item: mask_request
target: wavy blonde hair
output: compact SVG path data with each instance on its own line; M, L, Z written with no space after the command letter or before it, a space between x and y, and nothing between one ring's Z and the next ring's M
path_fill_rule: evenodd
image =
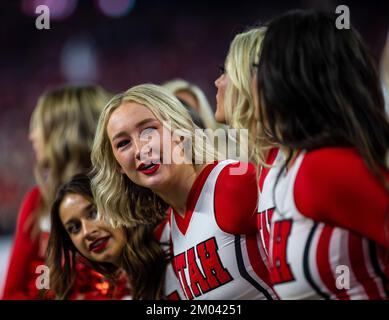
M182 130L195 142L195 136L204 142L200 144L192 143L192 164L197 172L202 166L195 164L195 158L199 156L214 161L217 155L204 132L194 124L187 110L176 97L167 90L159 86L151 84L143 84L131 88L125 92L117 95L106 105L100 117L93 146L91 159L94 169L94 176L92 180L92 189L98 210L102 217L115 228L121 225L129 227L140 224L158 223L164 219L168 205L157 195L149 189L136 185L125 175L120 173L118 164L113 154L112 148L106 130L108 122L112 114L120 105L130 102L138 103L148 108L160 122L170 121L172 127L167 129L171 132Z
M264 137L257 136L260 131L256 129L258 125L254 116L255 112L254 99L252 92L252 82L256 71L252 65L258 61L258 55L260 51L261 44L266 31L266 27L258 27L236 35L231 44L225 62L225 69L230 79L227 86L225 96L225 110L228 123L232 128L238 129L248 129L249 160L256 164L265 164L265 150L270 149Z
M91 167L90 156L95 131L100 113L111 96L99 86L90 86L64 86L45 92L39 99L31 117L30 126L30 131L37 129L42 132L44 145L43 154L43 160L37 162L34 172L37 183L41 192L42 200L34 217L35 229L34 235L38 230L39 218L49 213L51 205L55 198L58 187L67 181L75 174Z

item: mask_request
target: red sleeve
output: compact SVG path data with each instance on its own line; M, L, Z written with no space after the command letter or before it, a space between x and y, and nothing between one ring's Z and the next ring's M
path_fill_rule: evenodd
M256 215L258 200L258 186L255 167L252 163L248 163L247 170L244 174L236 175L231 174L230 168L238 167L241 163L235 163L227 166L222 170L217 180L215 188L215 195L214 204L216 221L220 228L225 232L233 234L249 234L257 232L257 219Z
M33 299L38 297L33 297L29 294L28 285L31 275L29 271L29 267L31 263L38 256L38 247L39 243L38 238L33 241L31 238L32 225L27 230L26 226L26 222L40 202L40 193L38 188L36 187L29 192L25 197L22 203L19 213L14 243L11 253L8 270L4 286L3 299L21 300L28 299Z
M389 248L389 236L384 233L389 230L389 194L368 169L359 155L353 149L339 148L326 148L308 153L304 158L295 182L294 194L297 207L301 213L310 218L347 229L370 239L383 246ZM389 174L386 170L384 174L386 180L389 181Z

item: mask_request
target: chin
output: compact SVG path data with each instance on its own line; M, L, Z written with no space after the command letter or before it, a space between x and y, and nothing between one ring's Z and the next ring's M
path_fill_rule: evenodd
M152 190L153 191L157 191L161 189L163 185L163 184L160 180L156 181L145 183L142 185L144 187Z
M161 173L163 172L160 172L161 168L160 167L159 172L158 172L152 176L141 176L139 180L138 178L139 183L135 183L143 187L154 190L156 188L158 188L164 185L166 181L166 176Z
M217 113L215 115L215 119L217 122L225 124L226 122L226 121L225 117Z

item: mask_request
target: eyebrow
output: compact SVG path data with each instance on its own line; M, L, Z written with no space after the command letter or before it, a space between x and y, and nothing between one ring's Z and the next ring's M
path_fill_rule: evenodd
M88 212L93 208L96 206L92 203L89 203L89 204L85 206L82 210L83 213ZM66 226L71 223L75 222L78 219L76 218L72 217L62 225Z
M141 127L146 124L152 122L157 121L156 119L152 118L147 118L137 123L135 126L137 128ZM113 141L123 136L127 136L127 133L125 131L121 131L113 136L112 141Z

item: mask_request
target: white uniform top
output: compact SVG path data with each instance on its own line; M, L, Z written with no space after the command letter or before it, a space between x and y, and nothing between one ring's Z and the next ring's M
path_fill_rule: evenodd
M214 194L216 182L221 171L228 165L237 161L225 160L218 163L211 171L206 179L194 208L188 228L184 234L179 228L175 217L175 213L171 212L171 228L174 257L174 268L184 292L188 299L214 299L219 300L242 299L277 299L272 289L259 277L255 259L261 258L258 253L260 244L258 234L248 235L236 235L224 232L219 226L215 218L214 203L215 199Z
M284 161L284 157L281 151L278 150L276 157L273 163L267 163L272 166L266 176L262 186L260 186L260 195L258 201L258 223L259 233L265 253L267 259L268 259L269 249L269 244L271 221L273 212L275 207L274 202L274 188L277 177L278 170L276 170L276 167L280 167Z
M275 195L276 207L274 211L271 224L270 245L271 280L275 290L281 299L381 299L386 297L382 262L379 258L376 244L348 230L313 220L303 215L296 206L294 194L295 181L306 152L302 152L286 175L282 174L276 186ZM276 167L273 174L277 175L280 169Z
M185 300L186 298L181 288L180 284L176 275L173 268L172 263L168 263L166 270L164 288L164 296L169 300ZM162 248L168 252L171 250L170 227L170 223L164 223L163 229L159 239L159 241L161 244Z

